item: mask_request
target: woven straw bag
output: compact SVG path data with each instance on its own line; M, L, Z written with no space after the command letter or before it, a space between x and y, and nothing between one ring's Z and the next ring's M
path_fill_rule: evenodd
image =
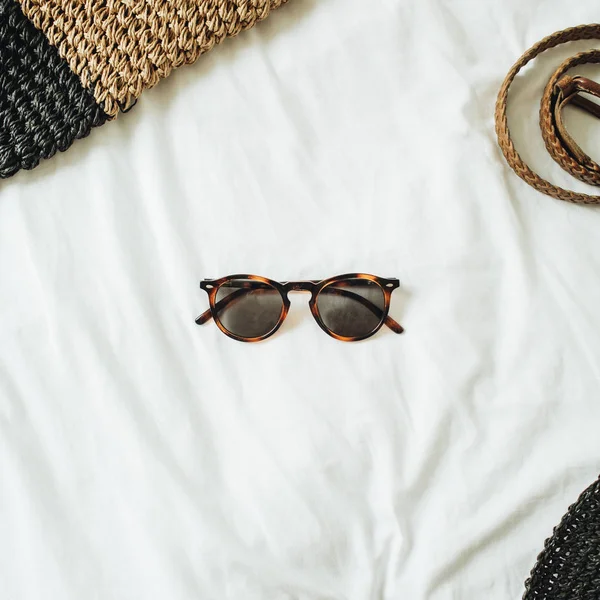
M77 139L88 135L91 130L131 108L145 89L152 87L177 67L191 63L223 40L253 26L287 0L103 0L0 0L0 178L11 176L21 169L32 169L43 159L65 150Z

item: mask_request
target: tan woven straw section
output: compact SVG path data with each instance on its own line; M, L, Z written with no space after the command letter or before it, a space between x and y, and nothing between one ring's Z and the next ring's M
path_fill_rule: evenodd
M133 105L144 89L152 87L162 78L167 77L174 68L191 63L226 37L233 36L263 19L287 0L22 0L18 0L24 13L47 37L81 80L84 86L92 90L96 99L110 117L115 117L120 110L125 110Z

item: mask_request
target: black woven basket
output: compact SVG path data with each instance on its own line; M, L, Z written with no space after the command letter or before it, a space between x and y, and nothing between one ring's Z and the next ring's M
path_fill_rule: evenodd
M56 48L50 45L46 37L23 14L18 4L13 0L0 0L0 178L9 177L21 169L32 169L44 158L49 158L57 152L67 149L75 139L87 136L93 127L101 125L107 120L107 116L88 90L83 87L79 79L61 58Z
M526 584L526 591L522 600L600 600L600 478L594 484L584 491L575 504L571 506L559 525L555 528L551 537L547 540Z

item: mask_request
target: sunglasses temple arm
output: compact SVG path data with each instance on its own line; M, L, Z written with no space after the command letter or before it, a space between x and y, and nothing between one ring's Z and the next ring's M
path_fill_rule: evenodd
M384 322L387 327L391 329L394 333L401 334L404 332L404 328L396 321L388 315L385 320Z
M327 287L321 292L336 294L357 301L370 310L373 314L379 318L381 318L383 311L377 306L366 298L360 295L345 289L332 286L331 287ZM395 333L400 334L404 332L404 328L391 317L388 315L384 321L385 325L389 327Z
M231 303L240 298L247 292L247 289L238 289L238 290L227 296L218 302L216 303L215 307L218 313L225 308ZM212 313L210 308L196 318L195 322L199 325L202 325L209 321L212 317Z
M210 308L203 313L197 317L195 321L197 325L202 325L209 321L212 318L212 314Z

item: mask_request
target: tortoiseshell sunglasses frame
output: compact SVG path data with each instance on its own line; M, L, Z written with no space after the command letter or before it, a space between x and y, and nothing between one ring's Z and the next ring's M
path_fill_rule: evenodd
M200 282L200 288L208 293L210 308L196 319L197 325L202 325L212 318L220 330L229 337L238 341L252 343L262 341L275 334L279 329L287 316L290 307L289 292L306 292L311 293L309 304L312 315L319 326L325 333L338 340L346 342L352 342L364 340L376 334L384 324L397 334L401 334L404 330L402 326L389 316L389 311L392 292L401 286L398 278L385 278L363 273L349 273L321 280L311 280L279 282L260 276L249 274L238 274L226 276L218 279L206 279ZM384 293L384 306L379 324L369 334L353 337L341 336L330 330L324 323L319 313L317 302L318 295L325 287L338 282L355 279L363 279L376 283ZM217 305L217 293L220 287L227 283L236 280L248 280L261 282L277 290L281 295L283 304L281 313L277 324L267 333L258 337L243 337L235 334L226 329L219 319Z

